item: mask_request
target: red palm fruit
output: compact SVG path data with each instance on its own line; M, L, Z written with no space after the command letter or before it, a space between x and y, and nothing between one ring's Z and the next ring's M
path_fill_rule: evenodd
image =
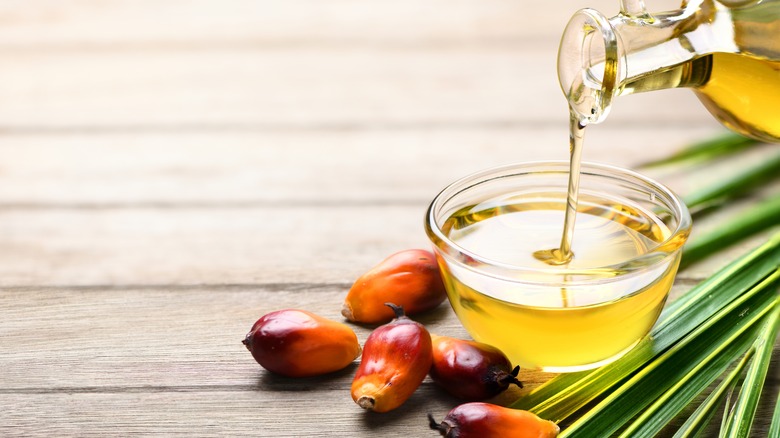
M512 384L522 387L522 383L516 377L519 371L519 366L512 368L510 361L500 350L487 344L444 336L432 335L433 353L433 362L429 373L434 382L451 394L462 399L473 401L483 400L497 395L505 390Z
M419 386L427 374L432 362L432 347L430 335L425 327L405 316L402 308L388 303L397 316L389 323L376 328L369 336L364 345L364 350L362 359L351 386L351 394L354 401L362 408L377 412L387 412L400 406L410 397Z
M354 331L346 324L328 319L307 311L295 309L286 309L269 313L261 317L254 325L243 341L244 344L258 363L270 371L290 377L303 377L323 374L343 369L359 356L361 348Z
M390 302L403 307L407 316L435 308L446 299L446 293L435 256L431 252L418 249L410 249L393 254L358 278L346 296L341 313L350 321L373 324L384 323L394 318L394 312L384 304Z
M498 437L527 438L553 438L557 436L560 430L557 424L540 418L531 412L508 408L492 404L477 402L473 402L460 405L451 410L441 423L437 423L431 414L428 415L430 428L439 431L442 436L448 438L475 438Z

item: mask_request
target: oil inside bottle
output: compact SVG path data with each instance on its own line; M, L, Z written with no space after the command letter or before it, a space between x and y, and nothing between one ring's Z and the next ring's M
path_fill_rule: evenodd
M670 88L691 88L710 113L720 122L731 129L746 136L769 142L780 142L780 113L777 109L780 98L780 61L766 59L741 53L714 53L698 57L693 60L629 79L621 86L620 95L624 95ZM777 49L780 50L780 38L776 38Z

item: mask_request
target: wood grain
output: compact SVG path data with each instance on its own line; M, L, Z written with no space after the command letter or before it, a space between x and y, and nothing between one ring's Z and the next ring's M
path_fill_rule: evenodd
M346 290L344 285L277 285L146 288L29 288L5 291L0 298L0 310L6 317L0 324L0 353L5 371L0 375L0 429L4 436L55 435L100 435L111 431L126 434L170 434L193 430L209 436L251 433L266 436L329 436L345 427L355 427L355 436L371 431L382 436L393 436L400 431L423 436L425 411L441 417L458 403L427 380L405 406L387 415L373 415L362 412L349 400L348 389L355 366L327 376L304 379L284 378L260 369L239 341L258 315L289 306L307 309L340 321L338 310ZM435 333L462 337L467 336L446 303L432 312L415 317ZM502 403L522 395L547 379L550 375L524 370L521 374L525 389L514 389L492 401ZM352 325L362 344L372 328ZM777 374L772 373L766 389L778 388ZM684 293L690 285L676 286L673 295Z
M188 129L299 129L312 127L338 129L369 126L390 127L536 125L566 118L566 103L560 91L555 72L555 43L546 47L535 44L530 47L507 48L417 49L391 50L356 48L325 49L313 48L188 51L75 52L25 52L5 54L6 67L0 71L0 127L4 132L109 130ZM689 91L675 90L668 92L631 96L617 104L613 124L697 126L713 124ZM648 107L665 109L659 111L645 112Z
M460 177L490 167L523 161L568 160L567 141L562 117L558 129L548 126L477 128L452 126L433 128L392 129L256 131L144 132L75 133L65 134L45 133L5 134L0 145L0 208L84 207L223 206L290 204L356 203L429 202L441 188ZM664 141L658 141L655 127L612 127L604 125L590 129L584 159L631 168L642 159L664 157L692 141L720 133L719 127L669 127L664 132ZM684 191L694 189L680 174L659 173L664 182ZM632 146L648 150L641 158L631 154Z
M289 207L141 209L12 210L0 212L0 226L6 235L0 242L0 285L6 287L44 285L163 285L236 284L305 282L320 283L350 283L366 270L392 253L408 248L430 248L422 225L427 204L420 202L407 205L388 205ZM764 241L770 235L768 231L738 244L716 257L703 261L680 273L680 278L699 280L725 265L726 261L735 258Z
M5 436L102 436L118 434L137 436L179 436L191 431L200 436L312 437L327 436L394 436L435 437L437 433L428 429L426 414L430 412L440 421L453 404L452 400L444 397L429 382L425 382L401 410L379 415L360 411L343 391L317 387L301 392L280 389L273 391L229 391L69 394L19 395L20 402L11 409L0 411L0 419L4 424L14 426L2 428ZM759 411L760 418L768 418L772 413L763 406ZM261 421L272 416L287 418L281 421ZM290 418L290 412L294 409L299 414ZM352 415L338 415L337 412L350 412Z
M168 45L181 48L227 45L362 45L405 44L412 45L471 44L498 45L531 39L537 41L557 41L572 12L583 7L593 7L611 16L618 11L618 2L606 0L593 0L586 3L568 2L555 12L540 3L505 0L409 0L364 2L357 0L332 0L326 3L315 0L236 0L215 10L210 1L168 0L164 2L149 0L107 0L103 1L77 0L65 3L55 0L39 0L34 3L9 1L0 4L0 40L3 48L46 49L50 50L121 49L130 46L151 46ZM653 0L654 11L677 8L679 3L672 0Z
M174 390L263 390L286 387L292 391L305 391L311 380L273 376L261 369L241 342L255 321L265 313L286 308L302 308L338 321L344 321L340 309L350 284L315 284L309 283L259 284L254 285L220 286L155 287L23 288L4 293L0 305L4 315L14 316L27 315L24 320L0 325L0 339L4 340L0 349L6 365L0 383L3 393L155 391ZM435 310L415 317L433 332L443 335L465 337L466 333L446 303ZM362 345L374 327L350 324ZM541 373L527 371L522 378L533 387L544 379ZM345 380L351 380L352 369L341 373L338 383L327 383L332 389L342 387Z
M422 226L426 205L444 185L474 171L511 162L567 158L566 112L555 71L558 38L572 11L587 5L614 14L618 3L602 0L552 9L538 2L499 0L329 0L238 0L226 4L197 0L43 0L0 2L0 302L0 434L4 436L431 436L425 412L441 417L458 403L427 381L405 406L384 416L362 413L349 398L348 389L355 366L326 377L290 380L261 370L240 342L252 323L267 310L301 307L338 320L341 299L357 276L395 250L429 245ZM584 159L631 167L646 159L663 157L687 143L722 132L689 90L676 90L619 98L607 123L589 128ZM650 174L684 195L778 150L767 145L750 156L725 160L718 165L653 170ZM769 230L679 273L673 298L768 236ZM772 185L696 222L693 239L762 199L778 195ZM436 333L467 337L447 304L418 318ZM779 385L777 345L756 428L763 432ZM504 404L547 380L551 375L523 370L524 390L514 389L494 401ZM664 0L648 5L653 10L676 9L678 1ZM372 327L353 325L362 343Z
M328 376L305 379L286 378L263 371L239 342L257 317L268 311L291 307L306 308L336 320L345 291L343 285L259 285L250 287L218 287L154 289L47 289L6 291L0 300L0 310L9 317L26 316L13 325L0 322L0 352L5 364L0 383L0 429L5 436L37 434L98 435L110 431L133 434L171 434L189 430L208 435L258 434L262 436L328 436L350 427L357 436L369 426L378 428L376 434L389 436L403 430L425 434L425 411L442 416L457 403L427 380L403 409L385 416L367 415L351 402L348 389L355 366ZM457 336L466 335L450 309L444 305L418 319L436 333ZM526 391L548 378L543 373L523 372ZM372 328L352 325L363 343ZM503 397L517 397L521 391L513 391Z

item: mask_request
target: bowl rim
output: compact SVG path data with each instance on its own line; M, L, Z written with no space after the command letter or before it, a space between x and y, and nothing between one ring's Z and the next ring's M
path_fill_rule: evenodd
M425 230L436 252L446 257L449 262L457 262L459 266L478 273L516 282L532 284L597 284L599 279L610 281L602 276L596 276L600 272L618 272L620 278L644 272L678 254L690 233L692 222L690 212L682 199L666 186L649 177L632 170L607 164L590 162L581 162L580 173L605 178L614 178L660 195L664 199L663 203L676 215L677 223L666 239L654 247L651 251L615 264L577 269L550 266L549 268L521 266L493 260L472 252L449 239L441 230L437 214L447 202L460 194L480 185L498 179L536 172L569 173L570 161L558 160L550 161L529 161L487 168L462 177L449 184L438 193L429 204L425 217ZM458 261L462 259L469 259L480 263L479 269ZM546 277L544 281L518 280L524 278ZM565 281L550 281L565 275L570 278ZM583 279L572 281L572 275Z

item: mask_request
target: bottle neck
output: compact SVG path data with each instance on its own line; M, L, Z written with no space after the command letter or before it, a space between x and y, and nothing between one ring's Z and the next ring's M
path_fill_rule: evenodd
M638 19L620 14L609 21L618 37L622 66L622 76L616 91L617 95L622 95L673 88L702 86L709 77L711 61L706 55L716 52L737 52L732 21L728 9L710 0L700 0L686 4L681 10L644 16Z
M699 86L706 82L709 72L709 58L703 56L714 51L736 51L731 20L723 15L723 8L711 0L699 0L689 3L682 10L652 15L647 13L641 1L624 0L620 14L610 19L591 9L583 9L574 15L565 29L559 50L558 67L559 81L573 111L584 124L599 123L606 118L613 98L617 96L670 88Z
M558 77L562 90L568 101L573 117L577 118L581 125L600 122L607 116L613 97L616 93L621 75L620 67L625 65L624 55L620 50L617 33L609 20L602 13L586 7L574 14L565 28L558 52Z

